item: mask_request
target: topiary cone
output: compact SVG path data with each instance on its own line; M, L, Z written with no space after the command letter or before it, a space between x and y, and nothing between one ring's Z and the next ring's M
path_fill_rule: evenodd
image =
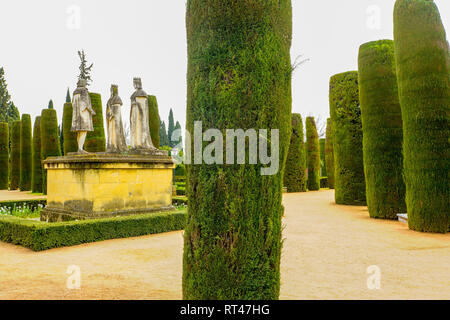
M19 185L21 191L31 191L32 167L32 139L31 116L28 114L23 114L22 116L20 136L20 187Z
M33 145L32 152L33 150L32 159L32 178L31 187L33 193L43 193L43 169L41 153L41 116L37 116L35 120L33 132Z

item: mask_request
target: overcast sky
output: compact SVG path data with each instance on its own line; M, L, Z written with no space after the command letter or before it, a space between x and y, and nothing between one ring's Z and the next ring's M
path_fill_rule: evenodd
M175 117L184 127L186 115L186 69L185 0L2 0L0 25L1 35L0 65L5 68L10 94L21 113L28 113L36 117L52 98L60 120L68 86L73 93L77 81L79 61L77 50L84 49L90 62L94 62L90 91L101 93L104 109L109 95L110 84L119 84L119 93L124 102L123 115L128 121L129 113L129 98L133 91L133 77L142 77L143 85L148 94L157 95L161 118L167 122L169 109L173 108ZM293 10L294 25L292 58L302 55L311 60L297 69L293 77L293 112L325 118L329 115L328 96L329 77L334 74L357 69L358 49L361 43L381 39L393 39L392 17L395 0L293 0ZM450 25L450 0L436 0L447 32Z

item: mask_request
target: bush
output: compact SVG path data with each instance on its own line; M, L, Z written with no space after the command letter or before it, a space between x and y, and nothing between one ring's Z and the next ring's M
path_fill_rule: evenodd
M94 153L106 151L106 142L104 125L102 105L101 95L96 93L89 93L93 109L95 111L96 115L93 116L93 122L94 132L88 132L85 143L84 148L86 151Z
M63 134L63 147L64 155L68 155L68 153L77 152L78 150L77 133L71 131L72 126L73 106L71 102L67 102L64 104L63 115L63 122L62 126Z
M395 50L400 102L402 108L404 147L404 176L406 187L406 197L409 228L417 231L444 233L450 231L450 180L449 176L450 160L450 96L449 78L450 68L449 46L446 40L445 30L440 17L438 9L433 1L417 0L398 0L395 5L394 20L394 28Z
M373 218L391 219L397 220L397 214L406 212L405 195L405 187L402 175L403 163L402 148L403 138L401 108L399 102L393 40L382 40L364 44L360 47L359 56L359 84L363 131L364 162L367 202L370 215Z
M0 122L0 190L8 190L9 184L9 128L7 122Z
M27 114L23 114L22 116L20 136L20 191L31 191L32 167L32 135L31 120L31 116Z
M175 170L175 177L184 177L186 174L185 169L185 165L183 164L177 164Z
M326 135L325 150L325 159L327 174L327 180L328 186L330 189L334 189L335 185L335 175L334 170L335 172L334 162L333 139L331 118L327 119Z
M213 0L188 0L186 17L188 46L188 64L187 127L189 132L193 132L194 121L203 121L203 128L215 128L222 130L229 128L244 128L264 129L279 128L279 148L280 170L273 176L261 176L261 169L267 166L260 163L253 165L187 165L188 222L185 233L183 276L183 299L241 299L270 300L279 298L280 282L280 271L283 170L287 155L291 130L291 68L290 52L292 29L292 9L290 0L270 1L261 0L247 1ZM196 143L195 138L191 142L191 147Z
M292 131L288 155L287 157L284 174L284 185L289 193L300 192L307 192L306 181L306 160L304 138L302 118L300 114L292 114Z
M45 160L49 157L56 156L61 156L58 127L57 118L57 113L55 109L43 109L41 115L41 155L43 160ZM48 193L47 192L47 172L43 169L43 185L42 189L44 194Z
M330 81L330 115L331 113L335 174L335 198L337 204L350 205L366 205L365 186L365 181L363 159L363 147L362 142L363 136L361 118L361 111L359 103L358 72L346 72L332 77Z
M33 132L32 165L32 178L31 187L33 193L43 193L43 169L41 153L41 147L42 149L41 142L41 118L39 115L35 120Z
M21 122L20 120L12 122L11 137L11 162L10 185L10 190L16 190L19 188L20 180L20 142Z
M320 165L321 167L320 158L320 152L319 139L315 121L313 117L308 117L306 118L307 154L306 152L307 157L308 177L307 184L309 191L315 191L320 190Z
M160 120L158 106L157 99L155 96L151 95L149 97L148 95L149 115L149 124L150 132L152 140L154 146L159 149L160 145L160 137L159 133L160 125Z

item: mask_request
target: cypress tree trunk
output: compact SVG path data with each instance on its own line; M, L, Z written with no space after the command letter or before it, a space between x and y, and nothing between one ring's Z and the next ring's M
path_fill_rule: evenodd
M71 132L72 123L73 107L71 102L67 102L64 104L63 115L63 125L62 123L63 129L63 147L64 155L67 155L69 153L78 151L77 134L76 132Z
M21 121L12 121L11 144L11 163L10 186L10 190L16 190L19 188L20 180L20 141Z
M41 155L43 160L53 156L61 156L57 118L57 113L55 109L43 109L41 115ZM43 193L46 194L47 192L47 172L43 169Z
M437 7L433 1L417 0L398 0L395 5L394 16L394 32L396 63L398 75L399 98L402 110L404 145L404 176L406 187L406 198L409 228L416 231L445 233L450 230L450 178L449 174L450 162L450 93L449 76L450 72L449 57L449 50L445 32Z
M320 152L319 139L315 121L313 117L307 117L306 120L307 152L306 154L307 156L308 178L307 183L308 189L311 191L315 191L320 190Z
M332 123L330 118L328 119L327 120L326 135L325 150L325 159L327 174L328 187L331 189L335 189L335 175L334 170L335 172L334 161L333 141L332 128Z
M332 77L330 81L330 114L331 114L335 172L335 198L337 204L348 205L366 205L364 168L363 161L363 147L362 143L363 137L361 118L361 111L359 103L358 72L346 72Z
M226 129L269 129L268 142L269 149L271 144L270 129L279 129L279 171L274 175L261 175L261 168L268 167L259 161L257 165L220 165L187 165L188 220L185 232L183 275L183 295L185 299L278 299L280 287L280 269L283 165L286 159L291 131L291 68L290 53L292 29L292 9L290 0L270 1L263 0L247 1L221 0L187 0L188 74L187 129L193 135L195 121L202 121L203 131L214 127L225 133ZM194 136L190 145L192 151L196 142Z
M9 130L7 122L0 122L0 190L8 190L9 184Z
M31 191L32 165L32 137L31 120L31 116L27 114L23 114L22 116L20 136L20 191Z
M160 127L160 120L158 106L157 99L154 95L149 95L148 97L149 111L149 124L150 132L152 140L154 146L159 149L160 145L160 135L159 131Z
M106 152L106 142L104 125L102 105L101 95L96 93L89 93L91 99L93 110L95 111L96 115L93 116L93 123L94 131L87 134L86 141L84 147L86 151L94 153L99 152Z
M306 183L306 160L304 140L303 125L301 114L292 114L292 132L289 149L284 174L284 185L289 193L300 192L307 192Z
M32 160L32 181L31 185L33 193L43 193L43 169L41 153L41 118L39 115L35 120L33 132L33 147L32 149L33 153Z
M369 212L372 218L391 219L397 219L397 214L406 212L405 193L405 187L402 175L403 165L402 145L403 140L401 108L399 102L393 40L382 40L364 44L360 47L359 56L359 84L363 131L364 164L366 184L366 193Z

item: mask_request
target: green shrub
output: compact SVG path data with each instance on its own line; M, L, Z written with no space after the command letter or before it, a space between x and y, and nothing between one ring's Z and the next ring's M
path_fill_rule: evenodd
M406 198L409 228L417 231L446 233L450 230L450 169L450 91L449 82L450 64L449 49L444 28L437 7L433 1L417 0L398 0L395 5L394 20L394 28L395 50L400 103L402 109L404 145L404 176L406 187Z
M186 196L176 196L172 197L172 202L174 206L186 206L188 202L188 200Z
M327 174L327 180L328 186L330 189L334 189L335 185L335 176L334 157L333 144L332 125L331 118L327 119L326 135L325 150L325 159Z
M0 190L8 190L9 184L9 128L7 122L0 122Z
M290 142L289 150L286 162L284 174L284 185L289 193L300 192L307 192L306 181L306 160L304 139L303 124L302 118L300 114L292 114L292 132Z
M35 211L44 206L46 206L47 202L47 200L43 198L43 199L21 200L10 200L0 201L0 208L11 211L15 208L21 207L25 207L29 208L33 211Z
M148 95L149 113L149 124L150 132L152 140L154 146L159 149L160 145L160 136L159 132L160 126L160 121L158 105L156 96L151 95L149 97Z
M182 177L186 175L185 169L185 165L183 164L177 164L175 170L175 177Z
M22 116L20 136L20 191L31 191L32 167L32 131L31 116L27 114L23 114Z
M372 218L397 219L397 214L406 212L405 195L405 187L402 175L403 164L402 145L403 140L401 107L399 102L393 40L382 40L364 44L360 47L359 56L359 85L363 132L364 163L366 186L366 194L369 213Z
M320 152L319 139L315 121L313 117L306 117L306 135L307 139L306 143L307 147L307 153L306 151L308 172L307 186L310 191L315 191L320 190L320 165L321 167L320 158Z
M19 188L20 180L20 142L21 122L20 120L12 122L11 137L11 162L10 185L10 190L16 190Z
M68 155L68 153L77 152L78 150L77 133L71 131L72 126L73 106L71 102L67 102L64 104L63 115L63 122L62 126L63 134L63 147L64 155Z
M32 178L31 187L33 193L43 193L43 169L41 153L42 146L41 145L41 118L39 115L35 120L33 132L32 165Z
M320 153L320 174L322 177L326 177L327 175L326 167L325 154L325 148L326 140L324 137L323 139L319 139Z
M88 132L85 143L84 148L86 151L94 153L99 152L106 152L106 142L104 125L102 105L101 95L96 93L89 93L93 109L95 111L96 115L93 116L93 122L94 132Z
M328 182L328 178L326 177L321 177L320 180L320 188L329 188Z
M278 299L280 287L280 270L283 166L286 160L291 132L291 68L290 52L292 29L292 9L290 0L271 1L187 0L187 28L188 50L187 130L193 133L194 121L203 121L203 128L215 128L222 130L233 128L269 129L279 128L279 149L280 169L275 175L263 176L260 169L268 167L260 163L253 165L187 165L188 222L185 233L183 276L183 298L188 299ZM195 142L195 136L190 143L192 148ZM268 134L269 146L272 138Z
M330 110L332 125L333 148L334 152L335 180L335 198L337 204L350 205L366 205L364 168L363 161L363 147L362 142L363 136L361 118L361 111L359 103L358 72L346 72L332 77L330 81Z
M57 113L55 109L43 109L41 115L41 156L43 160L53 156L61 156L58 128L57 117ZM47 192L47 172L43 169L43 185L42 189L44 194L48 193Z

